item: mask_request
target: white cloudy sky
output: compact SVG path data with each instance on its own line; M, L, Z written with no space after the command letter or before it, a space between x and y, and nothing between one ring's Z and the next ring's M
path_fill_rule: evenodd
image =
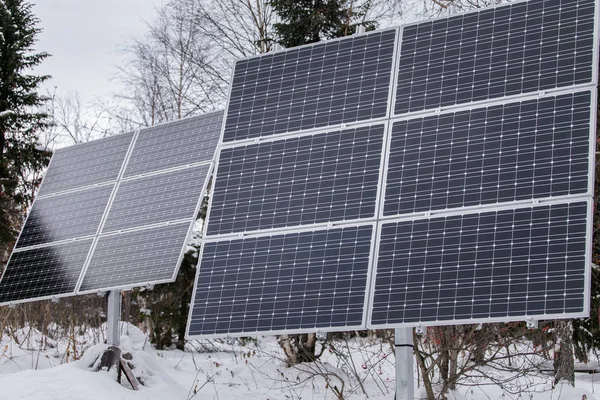
M37 72L51 74L53 77L47 89L57 86L59 94L78 90L84 100L91 100L97 97L106 97L118 89L117 83L109 81L116 71L115 67L123 57L118 51L131 37L143 35L146 29L144 21L152 21L156 7L161 4L162 0L31 0L34 5L33 12L41 21L39 25L43 30L39 37L38 50L49 52L53 56L46 59Z

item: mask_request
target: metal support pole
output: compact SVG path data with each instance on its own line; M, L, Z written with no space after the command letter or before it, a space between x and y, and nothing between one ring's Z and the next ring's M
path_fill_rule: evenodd
M107 320L107 344L110 346L119 346L120 338L119 326L121 311L121 290L111 290L108 295Z
M395 331L395 351L396 373L396 400L414 400L414 383L413 360L413 328L397 328Z

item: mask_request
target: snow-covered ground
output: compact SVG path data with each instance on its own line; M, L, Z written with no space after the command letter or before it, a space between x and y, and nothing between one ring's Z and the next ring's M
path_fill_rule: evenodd
M54 342L32 329L24 329L2 336L0 351L0 400L130 399L216 399L220 400L261 399L335 399L335 389L341 389L343 379L345 398L394 399L394 358L388 346L375 339L356 338L340 344L345 350L341 355L332 349L325 349L322 362L302 364L294 368L286 368L282 353L274 337L263 337L256 340L190 342L188 351L183 352L178 350L158 351L152 348L144 334L132 325L124 325L122 330L121 349L132 354L133 373L144 382L139 391L132 391L124 377L122 384L116 383L116 371L93 372L93 365L107 346L98 343L100 335L83 334L77 337L73 346L73 335ZM474 386L462 387L450 396L457 400L523 399L542 400L596 400L600 395L600 376L577 373L575 389L563 384L551 391L551 378L535 378L540 384L521 393L510 395L484 381ZM416 385L416 398L426 398L424 390Z

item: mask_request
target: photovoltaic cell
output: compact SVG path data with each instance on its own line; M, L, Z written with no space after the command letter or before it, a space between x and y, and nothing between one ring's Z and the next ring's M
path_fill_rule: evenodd
M191 220L195 217L194 213L200 198L209 169L209 165L202 165L181 170L120 182L116 196L112 203L102 230L103 233L125 229L129 229L147 225L183 219Z
M388 30L339 40L335 40L238 61L234 71L223 137L224 142L265 136L364 120L386 116L395 41L396 30Z
M195 293L188 335L232 334L301 329L309 330L321 327L336 327L358 326L362 324L372 232L372 225L232 240L205 243Z
M180 223L106 236L100 236L81 285L79 291L105 290L111 288L134 286L152 282L165 281L173 279L186 240L190 225L189 223Z
M585 194L588 190L588 177L590 142L591 93L587 91L544 98L402 121L394 123L388 164L384 212L385 216L417 212L565 195Z
M105 182L116 181L133 137L133 133L126 133L57 150L52 158L50 167L46 173L41 187L38 196L42 196L57 193L63 191Z
M128 162L124 176L129 177L165 169L182 166L205 161L211 161L214 157L216 147L219 140L223 118L223 111L216 112L168 123L145 129L140 131Z
M12 302L30 299L57 296L74 292L79 277L92 244L92 239L88 239L42 247L13 252L9 263L10 267L6 269L0 283L0 303Z
M387 324L500 318L584 312L586 257L586 221L588 202L572 203L521 209L443 217L412 221L386 223L382 225L373 302L372 326Z
M23 228L16 247L21 248L63 240L95 235L99 228L101 220L109 201L114 185L107 185L69 193L37 199Z
M374 216L377 194L384 129L384 124L361 128L316 134L302 137L224 149L220 153L218 169L211 207L208 234L212 235L310 224L332 221L341 221Z
M404 27L402 33L395 110L395 114L399 114L476 101L592 82L593 74L594 26L595 0L530 0L509 5L432 21L426 21Z

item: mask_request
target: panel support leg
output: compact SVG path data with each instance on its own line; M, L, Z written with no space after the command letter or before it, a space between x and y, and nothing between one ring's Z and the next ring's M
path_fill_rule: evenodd
M111 290L108 295L107 320L107 344L110 346L119 346L120 337L119 326L121 311L121 290Z
M395 331L395 351L396 373L396 400L414 400L414 383L413 360L413 328L397 328Z

